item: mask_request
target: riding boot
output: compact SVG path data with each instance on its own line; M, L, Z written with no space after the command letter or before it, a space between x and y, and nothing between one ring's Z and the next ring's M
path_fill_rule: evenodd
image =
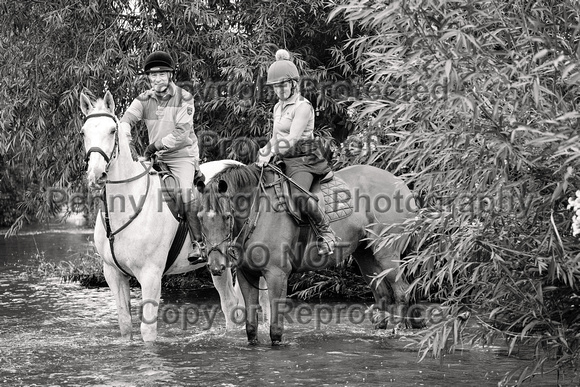
M304 208L311 221L312 225L317 236L317 240L318 254L322 256L333 254L336 243L336 238L334 233L330 227L328 219L319 207L317 203L313 198L309 198Z
M192 250L188 256L188 259L191 264L197 264L205 262L202 252L203 248L203 243L201 229L201 225L198 216L197 217L198 209L197 203L194 199L194 201L185 204L186 208L186 219L188 223L189 228L189 232L190 238L192 242Z

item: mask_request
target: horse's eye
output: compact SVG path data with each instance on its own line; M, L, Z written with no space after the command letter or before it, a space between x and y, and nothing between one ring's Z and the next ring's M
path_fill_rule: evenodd
M116 128L112 128L110 131L110 134L114 134L115 133L117 129Z

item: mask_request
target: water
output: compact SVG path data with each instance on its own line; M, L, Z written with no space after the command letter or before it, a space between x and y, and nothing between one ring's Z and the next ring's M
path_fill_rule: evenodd
M215 310L219 304L214 294L199 295L192 291L163 291L162 304L168 314L159 322L159 339L154 345L145 345L140 338L137 306L140 298L139 288L132 291L134 341L128 342L120 339L113 296L108 288L88 289L73 283L64 283L58 278L38 278L27 274L25 267L34 263L34 255L43 252L46 260L56 262L69 259L75 253L92 250L92 235L82 230L62 230L40 233L31 233L11 239L0 239L0 384L12 386L264 386L270 385L315 386L497 386L504 375L518 367L528 365L525 360L506 356L502 348L464 350L446 355L442 360L429 358L419 363L416 351L406 348L409 338L374 330L369 322L353 323L344 315L325 324L315 318L299 323L296 309L315 310L317 305L297 302L289 315L285 334L286 346L274 349L269 345L268 327L260 327L261 345L248 348L243 327L226 333L224 315L218 312L210 325L211 315L203 315L202 310ZM195 324L184 323L183 314L174 323L173 316L186 308L199 310ZM555 374L539 376L526 386L556 386ZM575 385L564 380L561 385ZM343 304L327 304L334 308Z

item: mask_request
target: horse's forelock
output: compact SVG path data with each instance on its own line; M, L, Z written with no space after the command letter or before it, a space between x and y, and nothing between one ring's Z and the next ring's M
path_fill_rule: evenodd
M95 103L93 108L89 114L100 113L108 113L112 115L118 124L118 120L114 113L115 112L110 112L106 105L104 98L99 98ZM131 141L132 137L130 129L119 125L119 134L124 136L129 142L131 147L133 145Z
M93 113L98 111L99 112L107 112L108 110L105 104L105 102L103 98L100 98L95 102L93 110Z
M214 211L219 214L224 214L225 210L222 205L223 194L218 192L218 181L209 180L211 181L206 185L204 193L205 193L206 201L207 208L204 210L209 211Z
M224 197L224 194L219 192L219 182L222 180L226 182L228 188L225 196L230 197L243 191L257 187L259 178L257 172L254 168L243 165L228 165L220 172L213 177L205 187L210 208L218 213L223 213L225 209L223 208L222 201Z

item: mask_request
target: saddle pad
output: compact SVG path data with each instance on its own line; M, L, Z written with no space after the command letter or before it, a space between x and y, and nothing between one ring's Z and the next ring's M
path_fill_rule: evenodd
M352 197L348 187L344 181L335 175L333 179L320 185L320 189L323 195L325 212L329 218L330 222L333 222L348 217L353 211Z

